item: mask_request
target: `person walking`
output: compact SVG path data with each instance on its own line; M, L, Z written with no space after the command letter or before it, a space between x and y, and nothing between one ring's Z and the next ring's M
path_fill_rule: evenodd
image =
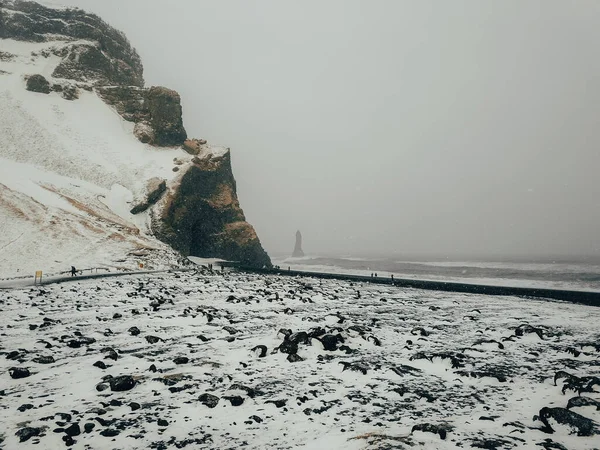
M71 276L73 277L75 276L77 271L75 267L76 266L71 266Z

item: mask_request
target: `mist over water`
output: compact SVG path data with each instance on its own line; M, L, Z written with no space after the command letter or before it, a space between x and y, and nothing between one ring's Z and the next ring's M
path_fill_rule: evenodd
M549 260L527 261L474 260L410 259L400 259L394 256L380 257L343 257L309 256L302 258L293 258L283 255L273 257L273 263L285 269L289 267L294 270L317 272L345 273L386 277L426 279L484 284L583 290L600 290L600 261L596 260L564 261Z

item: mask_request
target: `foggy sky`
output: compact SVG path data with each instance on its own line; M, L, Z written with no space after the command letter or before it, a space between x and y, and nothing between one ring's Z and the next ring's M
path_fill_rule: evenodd
M239 198L248 220L254 225L268 253L292 253L296 229L302 230L306 254L336 254L394 253L398 255L483 256L599 255L600 191L600 2L553 0L455 0L451 1L273 0L240 1L168 0L55 0L92 11L126 33L143 58L147 85L163 85L177 90L182 96L185 126L190 136L231 147Z

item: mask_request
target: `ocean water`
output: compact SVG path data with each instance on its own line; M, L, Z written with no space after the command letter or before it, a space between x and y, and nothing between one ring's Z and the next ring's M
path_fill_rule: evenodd
M431 280L456 281L483 284L511 286L538 287L600 291L600 262L588 262L520 261L516 262L506 261L407 261L392 257L365 258L351 257L334 257L322 256L307 256L303 258L279 257L273 258L273 264L286 268L289 267L295 270L334 273L341 273L367 275L375 274L379 277L388 277Z

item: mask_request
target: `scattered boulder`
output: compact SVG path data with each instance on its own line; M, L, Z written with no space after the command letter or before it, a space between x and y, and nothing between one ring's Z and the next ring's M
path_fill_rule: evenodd
M101 435L105 437L114 437L120 434L120 430L109 428L106 429L101 431L100 434Z
M281 399L279 400L269 400L264 402L266 403L270 403L274 405L278 408L281 408L285 406L287 402L287 399Z
M597 411L600 411L600 401L587 397L577 396L579 397L574 397L569 400L567 405L567 409L570 409L574 407L580 407L591 406L595 407Z
M232 406L239 406L243 404L244 400L241 396L224 396L223 398L227 400L231 403Z
M555 431L550 424L548 419L552 419L558 423L564 425L566 425L577 431L577 436L591 436L596 434L600 434L600 429L596 423L590 419L564 408L556 407L544 407L534 419L539 419L544 425L541 430L547 433L554 433Z
M112 378L108 380L110 385L111 390L117 392L123 391L127 391L133 389L137 383L133 378L134 377L127 375L123 375L125 376L120 376Z
M26 368L13 367L9 369L9 373L12 379L20 379L28 377L31 375L30 371Z
M533 333L537 334L540 339L543 339L543 331L540 327L535 327L529 324L522 324L515 329L515 335L521 337L527 334L529 334Z
M323 346L323 349L327 351L333 351L337 350L337 345L339 341L339 335L326 334L318 338L313 338L319 340Z
M25 442L29 440L30 438L35 437L42 435L44 428L26 427L19 429L15 434L19 439L20 442Z
M145 338L148 343L153 344L154 344L162 340L161 338L151 335L146 335Z
M205 394L200 395L198 399L201 403L210 408L212 408L216 407L219 401L219 397L216 396L208 393L203 393Z
M29 91L38 93L49 94L51 91L50 83L48 81L45 77L39 74L35 74L28 77L26 83L26 89Z
M289 354L293 354L297 353L298 349L298 344L290 340L286 337L279 347L279 352Z
M297 362L304 361L304 358L300 357L297 353L291 353L293 354L288 354L287 361L291 363Z
M343 366L342 371L349 370L353 371L360 372L364 375L366 375L368 371L368 367L363 364L357 363L353 363L342 361L338 362Z
M187 357L181 357L181 356L173 359L173 362L178 365L185 364L186 364L189 362L189 358Z
M97 361L92 365L95 367L97 367L104 370L107 369L108 366L102 361Z
M141 408L141 405L139 403L135 402L130 402L128 406L130 407L132 411L135 411Z
M267 351L267 347L264 345L258 345L251 349L252 353L253 351L259 358L263 358L266 357Z
M438 434L442 440L445 440L448 432L452 430L452 427L448 425L435 425L428 423L423 423L421 424L417 424L413 426L411 430L411 435L415 431L429 432L430 433Z
M50 364L55 362L54 357L50 355L51 356L42 356L34 358L33 361L40 364Z
M79 425L78 423L74 423L64 430L66 434L72 437L77 436L81 434L81 430Z

